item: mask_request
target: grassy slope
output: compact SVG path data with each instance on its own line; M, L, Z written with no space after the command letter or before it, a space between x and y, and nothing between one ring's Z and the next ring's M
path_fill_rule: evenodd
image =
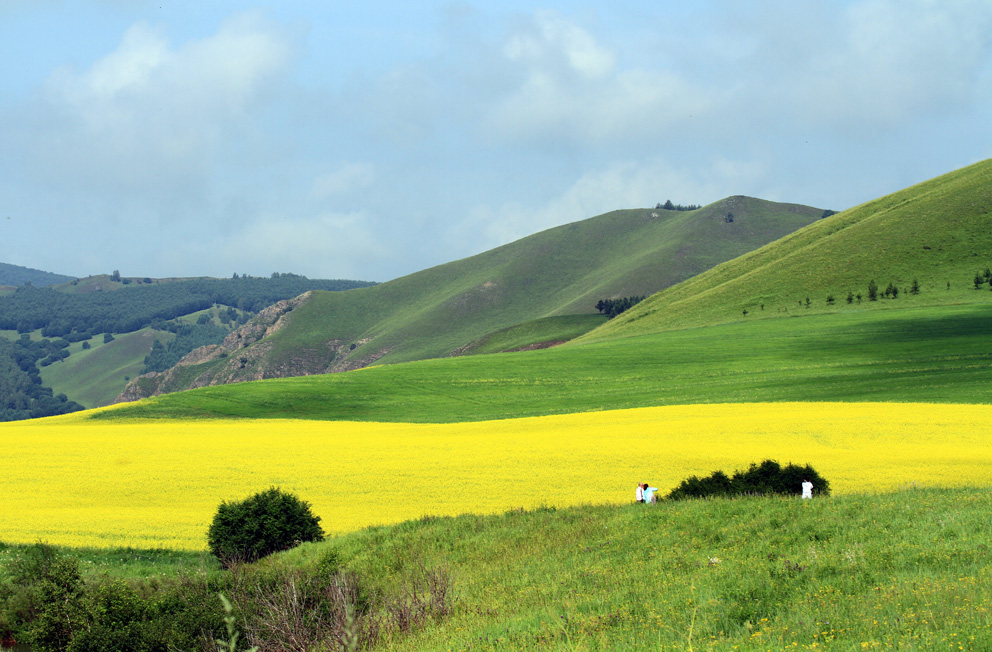
M992 233L985 222L992 203L992 161L986 161L841 213L655 295L618 318L556 350L473 360L451 360L366 371L361 374L199 392L169 401L134 407L135 412L262 416L302 415L313 418L417 421L479 419L674 403L765 400L853 400L986 401L980 388L986 373L984 343L991 292L973 289L974 274L992 261ZM903 291L899 298L846 304L846 294L874 277L882 288L891 280L904 288L917 278L922 288L917 296ZM298 314L311 329L306 338L316 338L321 329L318 303L307 302ZM401 293L414 276L368 289L380 293ZM347 324L361 323L362 314L347 314ZM838 298L832 306L824 301L830 292ZM688 327L725 322L720 328ZM302 330L283 329L289 339ZM342 294L321 300L347 301ZM805 308L805 296L819 297ZM438 275L442 267L421 274ZM483 256L502 255L498 249ZM741 306L751 308L745 318Z
M831 312L837 309L826 304L826 297L832 293L841 305L849 291L867 296L867 284L874 278L881 291L891 282L905 291L916 278L924 290L920 299L932 305L971 302L977 300L972 280L976 272L992 264L992 231L988 230L992 207L992 158L853 208L811 225L765 247L724 264L675 287L662 291L583 339L594 340L808 311L800 306L810 296L810 312Z
M343 368L363 366L373 361L396 362L445 356L491 332L544 317L595 312L594 305L599 298L653 293L815 221L821 210L736 196L692 212L637 210L618 211L548 230L481 254L429 269L373 287L339 293L315 292L312 298L289 315L286 326L254 346L267 348L268 368L285 369L303 364L312 369L315 360L329 366L335 356L328 343L344 346L348 358L340 364ZM736 219L731 224L723 219L732 208ZM226 360L215 364L237 364Z
M986 489L908 490L882 495L849 495L809 500L757 498L519 511L493 516L430 517L393 526L377 527L302 546L262 562L270 566L312 567L333 550L347 567L372 583L368 592L393 589L432 569L444 569L453 580L454 606L449 618L386 640L379 650L603 650L958 649L975 650L992 648L992 581L987 560L992 494ZM213 573L217 567L199 554L127 550L78 550L88 582L108 576L142 579L183 569ZM0 570L24 548L0 546Z
M70 347L70 357L41 369L42 384L52 388L55 393L66 393L75 401L87 407L109 405L123 389L129 378L137 377L144 365L144 359L150 352L154 341L158 339L164 343L175 336L171 333L146 328L136 332L119 335L110 343L103 343L103 336L92 338L90 342L92 349L82 350L82 342L73 343Z
M886 495L819 498L806 502L795 499L709 500L651 506L595 507L422 520L391 527L370 529L286 553L284 563L308 564L330 546L360 574L398 583L426 568L446 568L454 579L457 599L451 619L384 647L390 650L607 650L674 649L760 650L823 647L830 649L958 649L988 649L992 642L987 542L992 530L987 514L992 502L989 490L910 490Z
M459 351L459 355L472 355L509 352L531 348L546 348L575 338L599 326L607 320L606 316L597 314L591 315L570 315L545 318L511 326L489 334L470 344Z
M280 417L375 421L454 422L670 404L798 400L963 402L988 403L988 387L992 380L992 351L987 344L992 333L992 292L980 292L984 304L912 308L914 302L926 303L926 294L889 301L905 309L873 310L846 308L839 314L780 318L677 331L542 350L385 365L342 374L280 379L205 388L167 395L94 414L93 418Z

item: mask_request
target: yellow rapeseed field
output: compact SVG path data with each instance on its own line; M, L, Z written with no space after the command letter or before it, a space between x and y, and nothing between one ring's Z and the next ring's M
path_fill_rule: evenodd
M303 421L299 420L94 422L77 415L0 425L4 464L0 473L0 541L45 542L73 546L121 546L205 549L205 532L220 501L241 499L273 485L286 489L309 501L329 533L433 515L500 512L515 508L633 501L635 483L643 481L667 491L688 475L735 469L766 458L812 465L831 482L835 493L887 491L907 486L986 486L992 483L992 449L986 440L992 424L992 406L858 403L769 403L663 407L474 423L435 425Z

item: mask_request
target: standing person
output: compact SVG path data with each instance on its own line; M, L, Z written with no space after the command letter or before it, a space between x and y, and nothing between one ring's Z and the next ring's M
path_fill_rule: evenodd
M657 498L654 493L658 491L658 489L654 487L650 487L645 483L643 491L643 498L645 503L653 503L657 502Z
M645 503L643 494L644 489L647 485L646 484L638 483L635 493L635 498L636 502L641 503Z
M812 497L813 484L807 479L804 479L801 486L802 488L802 499L811 499Z

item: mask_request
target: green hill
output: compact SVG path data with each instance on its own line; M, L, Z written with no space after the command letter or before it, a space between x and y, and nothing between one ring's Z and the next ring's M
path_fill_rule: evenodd
M598 340L666 330L789 315L872 309L887 309L901 306L916 281L920 293L912 299L918 305L944 305L982 301L991 288L986 282L977 290L973 279L992 264L992 158L839 213L655 295L583 339ZM869 301L869 283L873 280L882 294L890 284L899 289L898 297ZM846 301L850 293L855 298L851 304Z
M453 421L502 418L655 405L737 401L800 400L986 402L992 371L989 338L992 334L992 293L987 282L977 291L972 280L992 260L992 233L986 227L992 187L988 182L992 162L984 162L823 220L786 238L662 292L570 344L546 350L388 365L353 373L199 389L106 413L99 418L191 416L224 417L283 417L401 421ZM897 298L863 299L847 304L845 279L866 283L874 277L881 289L892 279L905 287L918 278L920 292L901 291ZM766 302L764 311L747 295L753 284ZM805 306L806 289L818 283L817 301ZM825 303L826 292L836 293L833 305ZM752 307L744 317L741 302ZM716 321L716 326L688 328Z
M551 229L489 251L371 287L340 293L317 292L282 309L261 333L257 328L168 376L145 379L131 387L132 397L174 391L194 385L213 384L351 370L369 365L443 357L462 352L489 333L548 317L595 313L598 299L651 294L816 221L823 215L823 210L742 197L733 197L693 211L653 209L622 210ZM513 341L516 349L575 336L574 322L567 324L564 335L543 328L535 341Z
M54 392L71 395L76 402L88 407L110 405L130 378L140 374L146 357L150 352L155 340L166 341L175 336L171 333L146 328L139 331L122 335L106 344L101 336L84 341L89 343L91 348L83 349L82 342L69 345L70 356L43 368L40 373L44 386L52 388Z
M373 367L340 374L287 378L201 388L157 397L91 415L98 419L163 418L293 418L411 422L456 422L677 404L774 401L894 401L987 403L992 379L992 292L981 292L984 304L930 307L781 318L651 334L541 350L429 360Z

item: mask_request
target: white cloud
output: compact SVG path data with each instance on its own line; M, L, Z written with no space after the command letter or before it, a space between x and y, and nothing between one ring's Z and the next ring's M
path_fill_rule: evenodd
M830 4L816 3L802 10L775 2L766 3L764 11L741 24L748 44L748 55L736 65L743 81L737 92L757 106L788 113L790 121L810 127L854 129L858 134L888 126L899 127L920 116L943 115L976 101L977 80L987 73L992 55L992 5L985 0L946 2L930 0L859 0L836 12Z
M225 17L232 3L178 3L171 12L137 3L122 3L113 11L52 12L58 3L23 3L24 39L13 39L5 21L11 82L0 95L0 200L13 218L0 239L0 260L38 267L47 254L55 272L126 268L145 275L288 271L385 280L612 209L665 202L704 203L737 193L841 209L988 155L992 93L992 4L987 0L770 0L698 3L609 3L583 9L554 0L550 9L521 16L512 5L398 10L387 17L360 3L344 13L289 2L272 11L284 24L256 11ZM85 223L71 252L40 245L49 235ZM57 34L52 26L80 20Z
M68 187L74 192L139 196L166 203L200 193L207 184L216 156L238 148L245 118L289 64L293 50L288 35L256 13L238 14L224 22L214 35L173 48L161 31L139 22L128 29L116 49L80 73L68 67L56 71L48 81L43 105L34 107L34 130L21 136L36 173L53 188Z
M556 13L540 12L534 16L532 24L509 38L503 50L507 62L516 72L520 81L492 103L484 121L484 129L500 137L514 140L577 144L581 146L598 146L619 140L626 144L648 137L656 137L711 108L712 100L708 94L674 71L655 67L620 67L614 52L598 43L591 34Z
M605 77L615 68L615 54L599 45L593 37L585 30L552 11L540 11L535 14L532 26L527 30L513 35L504 46L504 53L510 60L530 63L544 67L557 64L560 60L565 63L569 69L589 79L599 79Z

